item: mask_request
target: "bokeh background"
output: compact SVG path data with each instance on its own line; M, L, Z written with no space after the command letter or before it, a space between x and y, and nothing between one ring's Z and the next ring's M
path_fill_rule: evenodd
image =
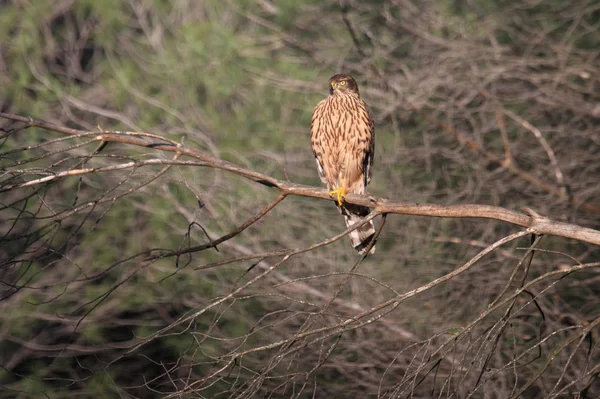
M298 397L539 398L600 396L598 333L600 278L598 267L545 277L488 316L480 317L497 296L510 296L519 284L574 265L600 261L598 246L555 237L543 237L526 275L519 265L532 241L527 236L494 250L468 271L407 300L370 315L378 319L331 335L328 329L456 269L492 243L520 229L494 220L450 219L389 215L378 242L377 252L352 269L359 259L346 238L287 259L265 257L198 269L202 265L276 250L306 247L344 231L344 222L331 202L291 196L245 232L213 249L148 261L148 255L206 243L235 229L276 197L277 191L211 167L156 166L71 177L0 194L0 398ZM526 206L551 219L600 228L600 6L597 1L359 0L43 1L0 1L0 110L92 132L99 129L152 132L214 156L283 180L321 187L308 138L312 108L327 95L329 76L341 72L353 74L376 120L376 151L370 194L395 200L444 204L477 203L519 210ZM1 120L0 162L5 185L82 165L96 167L157 157L167 159L173 155L112 142L96 155L97 144Z

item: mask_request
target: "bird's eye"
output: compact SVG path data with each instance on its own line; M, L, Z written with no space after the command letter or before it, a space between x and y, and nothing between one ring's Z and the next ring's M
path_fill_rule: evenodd
M341 81L340 84L341 85L343 86L346 85L346 81Z

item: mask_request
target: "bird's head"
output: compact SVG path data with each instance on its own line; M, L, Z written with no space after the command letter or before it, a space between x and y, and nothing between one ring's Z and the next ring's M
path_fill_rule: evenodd
M347 94L352 93L359 96L359 91L358 86L355 80L352 76L345 74L336 74L330 78L329 82L330 94L332 95Z

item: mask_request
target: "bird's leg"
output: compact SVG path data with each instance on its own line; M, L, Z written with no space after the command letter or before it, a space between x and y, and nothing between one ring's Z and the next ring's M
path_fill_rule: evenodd
M338 206L341 206L346 194L345 190L343 186L341 186L337 189L329 192L329 196L337 196L337 200Z

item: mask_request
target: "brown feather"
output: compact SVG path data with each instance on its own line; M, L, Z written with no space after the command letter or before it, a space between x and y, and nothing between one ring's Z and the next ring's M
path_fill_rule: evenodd
M346 193L365 194L366 185L370 182L374 152L374 123L368 107L360 98L358 87L353 78L348 75L335 75L330 80L331 91L329 96L317 104L313 112L311 127L311 144L319 169L321 180L327 185L329 190L336 190L342 185L345 189ZM374 233L373 221L369 222L352 232L350 236L353 246L359 250L364 249L365 240L369 240ZM348 226L361 220L369 214L369 208L343 204L340 210L344 215Z

